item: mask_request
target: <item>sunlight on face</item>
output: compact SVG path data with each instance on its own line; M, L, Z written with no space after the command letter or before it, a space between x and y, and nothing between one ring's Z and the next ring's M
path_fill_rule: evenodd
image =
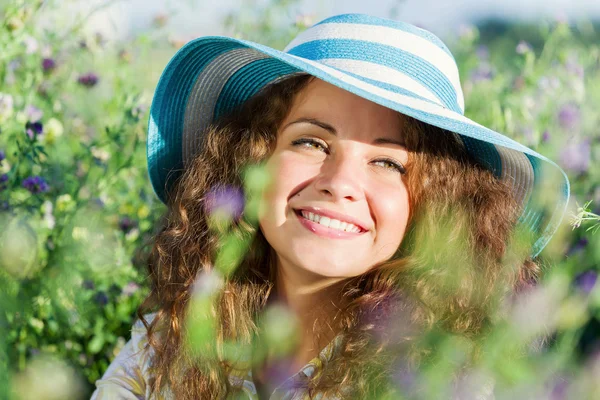
M408 192L403 179L404 166L408 160L408 152L402 145L405 118L400 114L321 80L315 79L296 96L289 114L280 127L275 150L266 165L272 176L272 182L264 193L259 223L264 236L276 252L278 268L289 275L306 282L318 280L324 277L341 278L360 275L379 262L389 259L400 245L408 222L409 210Z

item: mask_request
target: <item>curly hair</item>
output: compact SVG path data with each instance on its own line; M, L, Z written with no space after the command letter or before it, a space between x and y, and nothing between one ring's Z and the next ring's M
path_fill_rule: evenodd
M510 246L520 209L509 187L470 157L457 135L406 116L409 128L404 132L409 158L404 179L409 192L410 212L408 229L400 247L392 258L375 266L364 274L347 280L342 294L350 300L333 321L343 336L342 350L328 364L326 370L309 380L307 390L310 395L334 395L345 398L365 398L381 392L398 358L403 357L415 365L428 354L427 349L416 344L420 333L433 327L467 338L477 338L492 324L495 307L505 294L523 287L537 278L539 265ZM265 307L274 283L273 251L257 226L242 218L232 226L239 235L254 239L234 274L227 278L212 311L216 321L215 343L207 344L206 356L199 359L192 356L184 347L185 313L199 272L213 270L220 237L210 228L205 205L210 188L222 185L243 186L241 175L246 166L265 162L275 147L278 129L288 113L296 95L314 78L302 73L269 85L235 110L214 122L205 132L202 145L169 192L168 210L148 258L151 292L138 309L138 316L146 327L149 344L152 350L153 392L169 391L178 399L223 398L239 389L229 383L228 374L234 366L215 354L228 340L248 346L261 334L256 319ZM151 312L156 312L151 322L144 317Z

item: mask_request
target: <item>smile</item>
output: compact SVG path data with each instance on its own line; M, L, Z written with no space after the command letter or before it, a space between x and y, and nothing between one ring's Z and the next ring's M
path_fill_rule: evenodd
M336 219L310 211L304 210L294 210L301 224L306 228L317 235L329 238L347 239L354 238L366 232L366 231L358 226L348 222Z

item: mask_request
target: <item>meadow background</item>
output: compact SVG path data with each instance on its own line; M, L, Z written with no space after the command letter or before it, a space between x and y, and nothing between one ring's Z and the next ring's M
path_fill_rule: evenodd
M146 256L164 206L153 193L146 171L145 131L154 87L166 62L189 38L173 36L168 29L169 15L156 14L152 27L126 39L112 40L84 29L95 11L72 18L58 11L57 2L36 0L0 0L0 399L89 399L94 384L128 339L135 311L148 289L145 274ZM585 19L573 24L561 19L547 19L534 23L507 23L498 19L460 27L444 38L458 61L467 103L467 116L508 135L556 161L569 174L573 196L562 227L541 256L546 267L542 282L517 302L507 322L489 336L480 368L458 390L467 399L470 385L491 376L497 383L497 398L600 399L600 291L596 276L600 265L600 177L600 24ZM243 3L219 22L225 33L282 49L296 33L321 19L323 15L295 13L296 0L271 0L260 4ZM419 375L398 379L408 398L437 398L446 389L448 372L460 363L462 345L453 338L438 338L439 358ZM551 332L552 341L537 352L516 355L520 345L542 332ZM402 18L401 13L392 11L390 17ZM418 396L415 388L428 388Z

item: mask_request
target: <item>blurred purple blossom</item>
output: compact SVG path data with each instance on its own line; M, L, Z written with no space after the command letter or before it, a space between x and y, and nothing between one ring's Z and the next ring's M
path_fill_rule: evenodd
M132 229L136 227L137 227L137 221L134 220L126 216L122 218L121 218L119 222L119 229L125 233L127 233Z
M109 299L106 293L102 291L99 291L99 292L95 294L94 299L95 302L102 306L108 305Z
M563 147L559 157L561 165L566 169L576 173L582 173L587 171L589 167L591 159L591 150L590 139L586 138L585 140L578 142L572 142Z
M570 103L561 107L558 114L558 120L561 127L566 130L571 130L578 127L581 121L581 112L579 107L574 104Z
M588 270L576 276L575 281L575 286L583 292L589 294L594 288L596 284L598 276L597 277L597 272L592 270Z
M568 59L565 65L567 71L571 74L580 78L584 78L584 70L583 66L579 63L577 57L572 55Z
M205 209L207 214L222 213L233 219L238 219L242 214L244 207L244 196L242 190L237 187L226 185L228 186L220 186L212 188L205 196Z
M549 400L567 400L567 396L568 392L569 384L568 380L563 377L558 377L552 384L551 390L549 394Z
M50 58L44 58L42 62L42 67L45 72L49 72L54 69L55 69L56 65L56 63L54 59Z
M8 176L7 174L4 174L0 175L0 191L2 191L6 189L7 188L6 183L8 180Z
M84 289L93 290L95 289L95 285L93 281L88 279L87 279L82 282L82 286Z
M479 45L476 50L475 52L478 58L482 60L488 60L490 55L489 48L485 45Z
M133 282L129 282L122 290L122 294L126 296L131 296L137 292L140 288L140 287L137 283Z
M33 194L41 193L49 191L49 186L43 178L39 176L31 176L23 180L22 185L25 188Z
M87 87L91 87L95 86L98 82L99 78L96 74L90 72L86 74L82 75L78 78L78 82L82 85Z
M33 122L33 123L28 121L25 127L27 136L32 140L37 136L41 135L43 132L43 124L40 122Z
M5 152L2 150L0 150L0 165L5 158L6 158L5 156Z
M471 72L471 80L476 83L484 81L488 81L492 79L494 75L491 65L488 63L482 63L476 68Z
M522 55L533 50L530 44L523 40L521 40L516 47L516 51L517 53Z
M30 122L36 122L40 121L43 117L43 111L33 105L29 105L25 108L24 112L26 119Z
M542 142L546 143L547 142L550 140L551 136L548 130L545 130L542 134Z

